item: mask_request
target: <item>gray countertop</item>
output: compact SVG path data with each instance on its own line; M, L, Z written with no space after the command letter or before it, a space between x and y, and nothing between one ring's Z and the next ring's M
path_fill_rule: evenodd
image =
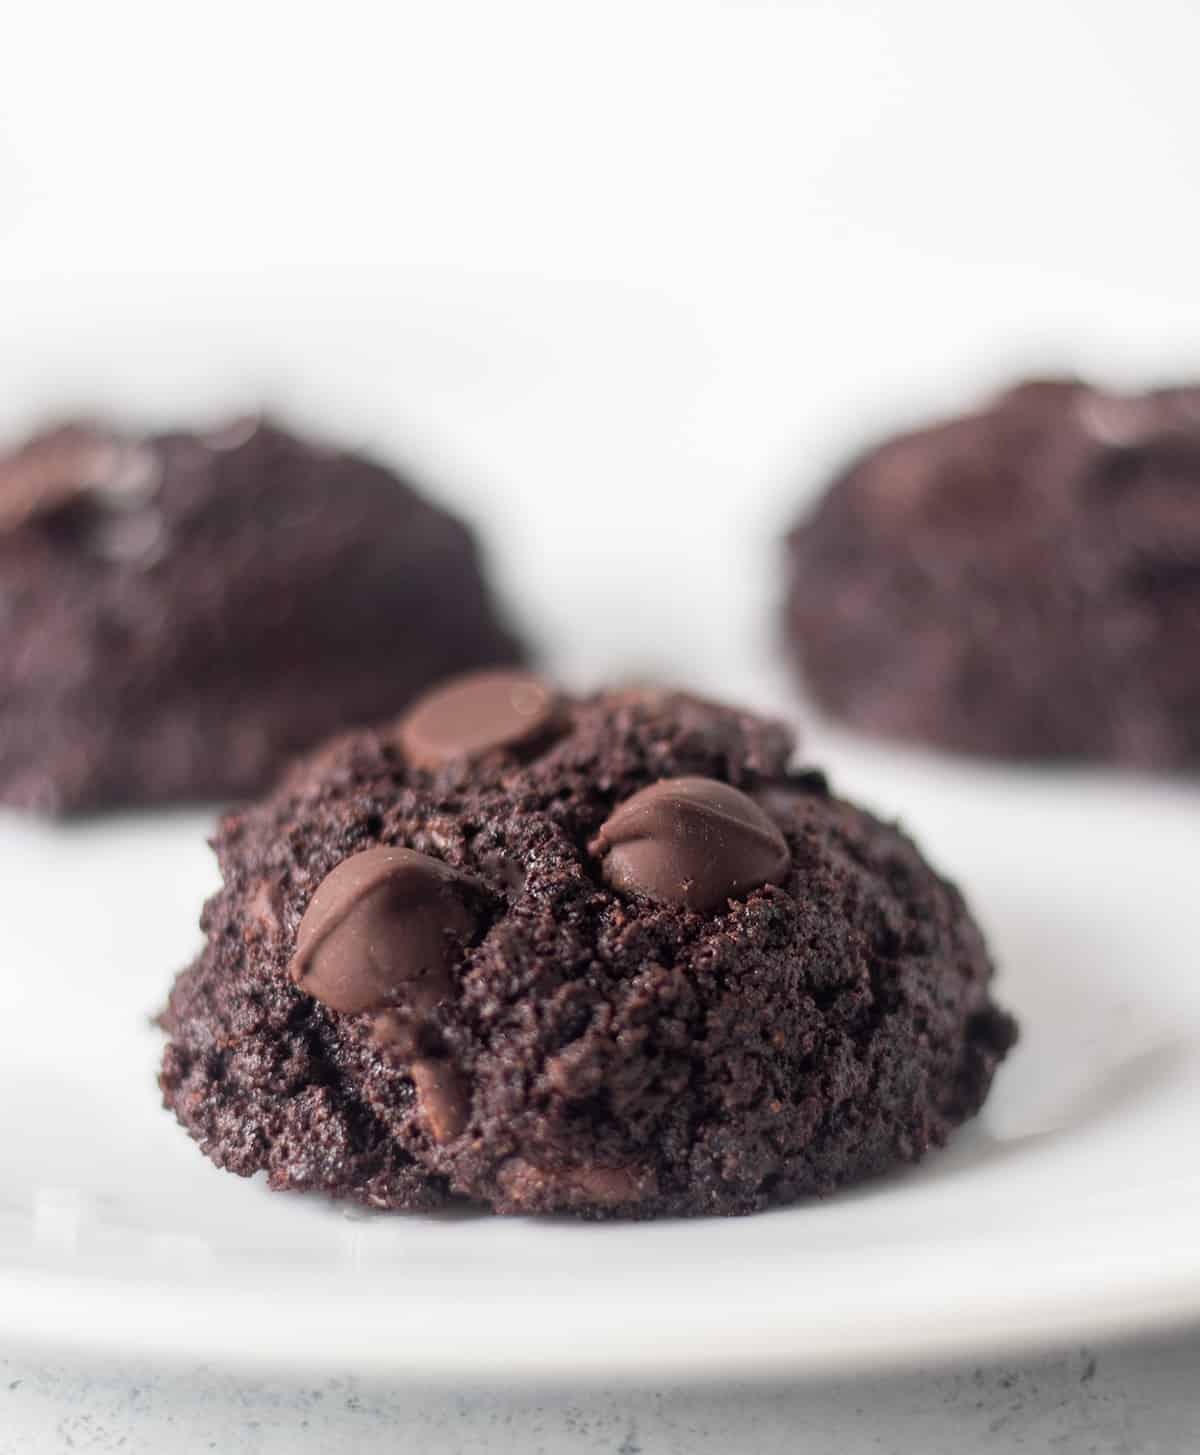
M971 1455L975 1452L1048 1451L1061 1455L1167 1455L1200 1450L1200 1331L1168 1341L1108 1347L1078 1347L1052 1356L945 1371L781 1385L521 1391L423 1390L343 1379L299 1383L280 1379L245 1379L201 1369L190 1374L53 1362L9 1352L0 1357L0 1455L48 1455L61 1451L119 1452L123 1455L184 1455L215 1450L227 1455L305 1455L309 1452L418 1452L422 1455L583 1455L740 1455Z

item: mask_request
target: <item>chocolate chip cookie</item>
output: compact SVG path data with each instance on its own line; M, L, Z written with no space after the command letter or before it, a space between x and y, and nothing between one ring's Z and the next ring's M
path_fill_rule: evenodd
M205 950L178 979L162 1022L170 1037L160 1078L166 1104L216 1164L246 1176L265 1169L273 1188L310 1189L388 1209L423 1208L461 1197L506 1213L568 1212L595 1217L747 1213L915 1162L979 1108L1016 1027L988 996L993 967L959 891L938 876L901 832L831 794L819 772L792 770L793 740L784 725L673 691L626 690L573 701L525 673L492 673L447 686L386 727L344 737L294 766L272 797L223 821L215 843L225 884L204 909Z
M522 655L490 598L471 536L460 522L436 508L388 470L366 459L299 440L263 420L246 420L214 433L133 438L95 425L68 426L43 434L0 460L0 801L37 811L64 812L135 803L244 796L262 790L289 756L341 727L393 713L440 677Z
M978 412L892 440L852 463L789 538L790 579L787 621L790 642L812 693L824 709L864 729L969 752L1014 758L1104 760L1143 768L1196 771L1200 761L1200 388L1173 388L1132 396L1104 393L1075 380L1020 385Z

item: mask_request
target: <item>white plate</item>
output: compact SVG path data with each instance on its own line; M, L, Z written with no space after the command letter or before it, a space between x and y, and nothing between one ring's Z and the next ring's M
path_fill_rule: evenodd
M1001 963L1000 995L1021 1017L1024 1035L981 1118L921 1168L818 1202L747 1219L604 1226L470 1216L390 1217L354 1215L312 1199L277 1195L213 1169L158 1104L153 1078L160 1039L149 1023L174 969L193 951L197 905L213 881L202 814L133 818L64 829L0 821L0 865L7 903L0 941L0 1337L108 1352L138 1352L190 1360L457 1378L724 1375L856 1368L1163 1325L1200 1315L1200 1162L1200 969L1195 928L1200 799L1193 788L978 768L832 740L822 748L844 789L887 811L900 807L935 859L967 887Z
M138 0L116 45L112 6L78 7L67 47L55 7L23 6L22 45L0 48L0 435L70 405L174 426L268 403L310 428L405 459L486 530L497 577L542 643L574 674L615 663L693 677L722 696L773 620L777 539L804 494L869 437L956 405L1016 372L1077 368L1132 387L1195 372L1200 314L1195 277L1198 6L1172 5L1169 31L1126 4L1048 6L1020 0L983 32L974 10L939 3L613 5L581 44L560 4L404 6L337 65L338 28L287 12L288 75L265 108L259 54L279 49L278 7L238 7L238 25L188 34L189 67L155 65L165 7ZM933 858L963 883L989 933L1025 1034L982 1118L922 1169L819 1203L748 1220L597 1227L471 1219L364 1219L218 1174L157 1105L152 1012L196 942L196 908L213 878L200 814L54 829L0 821L0 1336L183 1358L440 1374L706 1374L859 1366L1200 1317L1197 1140L1200 1082L1196 789L981 770L828 741L838 784L912 824ZM990 68L946 65L985 36ZM307 74L319 68L324 105L312 106Z

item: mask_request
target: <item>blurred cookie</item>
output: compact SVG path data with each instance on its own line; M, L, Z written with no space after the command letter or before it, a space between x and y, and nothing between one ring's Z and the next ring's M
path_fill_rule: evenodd
M978 412L892 440L852 463L790 537L788 630L795 655L820 706L861 728L969 752L1025 759L1094 759L1158 769L1195 770L1200 759L1200 388L1172 388L1137 396L1110 395L1073 380L1024 383Z
M1016 1029L988 997L992 971L982 939L959 893L931 869L904 835L829 793L820 773L791 771L792 738L781 724L673 692L627 691L570 701L533 677L491 674L440 690L389 729L352 734L295 768L267 801L224 820L215 842L225 884L204 910L207 947L177 981L163 1023L170 1036L161 1078L166 1103L217 1164L246 1175L265 1169L274 1188L311 1189L389 1209L425 1206L452 1195L507 1213L567 1211L594 1217L745 1213L829 1189L919 1158L979 1108Z
M37 811L64 812L126 804L244 796L264 788L288 756L344 725L392 713L436 679L479 664L517 661L520 651L490 599L473 541L464 526L377 463L295 438L268 423L250 420L209 435L169 434L134 440L94 426L70 425L41 435L0 460L0 801Z

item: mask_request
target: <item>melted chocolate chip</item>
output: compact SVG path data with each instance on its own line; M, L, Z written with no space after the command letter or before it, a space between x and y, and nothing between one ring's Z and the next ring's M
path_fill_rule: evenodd
M323 880L301 920L291 972L299 987L333 1009L344 1012L374 1012L373 1039L383 1052L410 1060L409 1071L433 1139L441 1144L459 1135L468 1120L470 1095L462 1074L444 1057L421 1054L425 1018L450 990L450 968L475 928L475 881L438 860L407 848L376 848L349 857Z
M655 901L708 913L764 884L783 881L791 864L790 855L782 833L758 804L737 789L713 779L690 777L663 780L633 795L615 809L590 846L590 852L601 858L605 882L622 891L641 894Z
M458 1136L466 1126L469 1114L469 1093L463 1076L449 1060L424 1057L414 1061L409 1070L418 1095L420 1106L435 1142L444 1143Z
M301 921L290 973L300 988L337 1012L396 1009L419 1017L429 1011L450 989L449 970L475 928L474 881L431 856L403 848L376 848L349 857L321 882Z
M492 751L526 749L560 729L563 721L562 699L536 675L513 671L485 671L461 677L421 698L399 723L399 741L409 765L432 772L452 760L476 758Z

